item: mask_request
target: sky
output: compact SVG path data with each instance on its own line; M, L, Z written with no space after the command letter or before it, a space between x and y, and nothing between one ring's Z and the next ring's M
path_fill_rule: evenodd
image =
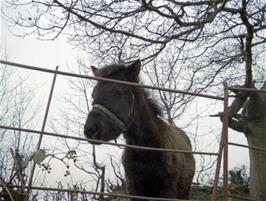
M34 35L30 35L24 38L19 38L12 34L6 25L2 20L1 25L1 59L5 58L6 53L9 61L46 68L53 69L58 66L60 71L69 71L69 68L74 66L78 57L83 53L69 45L64 37L60 37L53 41L39 41ZM209 133L213 129L215 130L215 134L212 134L206 137L198 137L200 147L205 147L209 150L210 147L217 150L217 144L211 142L220 138L215 135L220 132L221 124L219 120L208 116L222 110L222 102L216 103L209 109L209 104L205 105L207 99L196 98L193 103L185 114L184 118L190 119L190 113L198 110L199 113L204 113L204 116L198 125L199 129L199 133ZM16 75L25 73L29 80L24 84L28 86L36 89L35 94L36 100L40 106L40 111L38 119L35 126L35 129L40 129L46 103L52 79L52 75L44 73L28 71L11 67ZM48 121L52 122L53 116L57 116L60 112L59 108L63 110L60 95L68 92L67 81L63 77L59 77L57 83L54 97L52 103ZM229 146L229 167L230 169L236 166L248 165L248 151L243 148ZM101 146L101 148L97 149L97 153L105 160L108 158L108 154L118 152L118 148L106 146ZM65 167L58 163L52 176L47 176L48 180L61 180ZM229 141L246 144L246 141L243 135L229 130ZM43 146L51 143L55 146L63 146L61 142L57 142L51 137L45 139ZM189 132L194 132L198 122L193 122L194 126L188 128ZM86 175L82 173L78 173L77 176L82 179ZM71 142L74 148L79 144L76 142ZM87 149L88 145L82 145L82 149ZM93 63L92 61L88 61L88 64ZM121 154L119 151L118 160ZM70 182L74 178L69 178ZM14 32L17 30L13 29L11 30Z

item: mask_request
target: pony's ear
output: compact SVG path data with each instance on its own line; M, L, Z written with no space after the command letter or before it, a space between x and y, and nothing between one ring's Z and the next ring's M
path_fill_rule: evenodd
M141 62L139 59L137 60L133 63L128 66L127 68L130 74L135 77L139 75L141 68Z
M99 71L97 67L93 66L91 66L92 71L95 76L99 76Z

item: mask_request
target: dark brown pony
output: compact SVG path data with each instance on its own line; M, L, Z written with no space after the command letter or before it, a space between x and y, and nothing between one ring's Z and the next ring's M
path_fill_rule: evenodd
M170 126L161 119L161 111L157 105L147 94L143 88L118 84L109 82L98 81L97 85L94 87L92 95L93 99L93 107L88 116L84 129L84 133L87 138L106 141L116 139L122 132L127 144L160 148L177 149L191 151L191 144L189 139L181 129ZM132 195L155 197L174 198L181 198L185 199L189 198L191 184L195 169L195 161L192 154L188 154L169 152L163 152L126 148L123 154L122 161L124 166L128 193ZM138 60L131 65L113 64L100 69L92 67L95 76L138 83L139 81L138 75L141 68L141 62ZM135 201L140 199L131 199Z

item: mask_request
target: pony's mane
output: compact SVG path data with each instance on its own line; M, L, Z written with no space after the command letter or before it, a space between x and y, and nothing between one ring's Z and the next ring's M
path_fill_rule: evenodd
M162 108L159 105L157 101L152 98L151 99L150 93L146 90L141 89L144 91L145 100L146 100L149 107L155 116L162 116L163 114Z

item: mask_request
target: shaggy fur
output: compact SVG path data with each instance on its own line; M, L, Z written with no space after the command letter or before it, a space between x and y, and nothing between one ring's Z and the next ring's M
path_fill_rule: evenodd
M123 154L122 160L125 171L127 190L130 195L134 195L155 197L176 198L189 199L190 189L195 170L195 161L192 154L187 154L170 152L152 151L138 149L126 148ZM151 147L165 148L170 149L175 149L191 151L191 144L189 139L182 129L170 126L160 118L162 112L156 103L147 94L144 89L136 87L121 86L112 84L111 90L116 90L116 87L123 88L125 93L131 90L134 96L133 107L133 111L127 123L127 131L123 134L127 144ZM125 65L111 65L97 71L97 76L105 77L109 78L134 82L139 82L138 76L131 75ZM84 132L87 137L91 137L88 130ZM109 105L110 109L116 107ZM130 199L136 201L140 199ZM120 109L123 110L122 104ZM117 114L119 118L119 112Z
M126 148L123 154L122 160L125 170L128 194L155 197L178 198L189 199L190 189L195 170L195 162L193 156L190 154L177 153L171 152L163 152L142 150ZM127 144L131 144L152 147L156 147L170 149L178 149L190 151L192 150L189 138L186 135L181 129L172 127L167 124L159 117L158 108L151 99L148 99L143 90L138 88L135 93L144 98L137 98L136 108L135 109L137 121L135 120L128 132L124 134ZM131 199L135 201L140 199Z

